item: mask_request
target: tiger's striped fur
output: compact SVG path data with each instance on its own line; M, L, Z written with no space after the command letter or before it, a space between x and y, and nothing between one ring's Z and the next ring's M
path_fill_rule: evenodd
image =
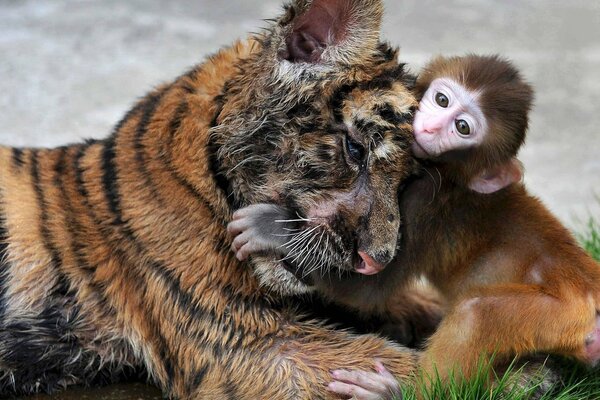
M109 381L130 368L143 368L167 395L183 399L329 398L326 386L331 368L370 368L374 358L379 358L400 378L409 378L415 370L417 354L372 335L355 335L303 319L286 300L286 295L311 289L271 258L256 258L251 265L238 262L230 252L226 225L234 208L257 202L275 202L323 217L317 234L332 240L318 244L317 253L325 268L351 269L358 248L386 261L394 256L399 220L396 192L403 178L412 172L410 116L416 102L410 90L413 80L397 62L397 52L378 42L382 3L376 0L295 0L263 35L255 36L224 49L173 82L150 92L128 112L108 139L53 149L0 148L0 394L52 391L74 384ZM331 39L318 62L291 62L280 57L290 35L302 27L297 20L320 6L344 16L334 20L339 38ZM361 164L350 161L344 146L349 135L369 152Z

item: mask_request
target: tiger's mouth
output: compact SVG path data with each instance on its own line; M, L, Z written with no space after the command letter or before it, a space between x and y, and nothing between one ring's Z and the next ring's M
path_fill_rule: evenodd
M290 242L291 249L285 258L279 260L282 267L296 278L299 282L308 286L314 286L313 272L323 275L333 274L338 275L349 272L356 271L360 266L360 259L353 240L345 240L328 225L321 224L317 225L306 224L298 231L303 232L312 232L311 236L301 233L297 236L308 245L298 245L302 242ZM314 244L314 247L309 244Z

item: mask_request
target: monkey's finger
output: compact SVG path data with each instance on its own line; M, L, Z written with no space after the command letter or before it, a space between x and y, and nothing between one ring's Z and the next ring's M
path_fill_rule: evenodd
M252 241L250 241L242 246L236 253L236 256L238 260L243 261L247 259L250 255L255 253L257 252L257 248L256 247Z
M254 213L261 213L263 210L272 208L274 205L266 204L252 204L252 205L239 209L234 212L232 216L232 220L236 220L245 218Z
M237 253L243 246L247 244L250 239L250 236L248 232L244 232L242 233L237 235L234 239L231 247L233 251Z
M380 375L388 378L395 379L393 375L388 371L381 361L376 359L375 362L375 368L376 370Z
M371 392L375 392L381 394L389 393L391 389L387 385L387 380L375 372L359 371L355 370L351 371L345 370L337 370L331 372L335 380L350 384L359 386Z
M246 217L248 213L250 207L244 207L246 208L242 208L235 211L232 216L232 220L236 220L241 219Z
M248 229L250 225L249 223L250 222L245 219L240 219L232 221L228 224L227 229L228 233L233 236L238 235Z
M375 360L375 368L381 378L383 382L386 386L393 394L399 398L401 398L401 390L400 385L397 379L388 371L380 360Z
M333 381L328 386L328 390L342 396L348 396L353 399L360 400L387 400L386 397L382 397L381 393L373 393L368 390L358 386L338 381Z

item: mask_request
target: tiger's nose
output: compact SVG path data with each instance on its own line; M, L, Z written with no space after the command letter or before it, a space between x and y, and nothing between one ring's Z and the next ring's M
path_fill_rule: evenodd
M356 269L356 272L366 275L373 275L378 273L384 269L386 264L381 263L377 261L372 257L368 254L360 250L358 253L361 259L361 261Z

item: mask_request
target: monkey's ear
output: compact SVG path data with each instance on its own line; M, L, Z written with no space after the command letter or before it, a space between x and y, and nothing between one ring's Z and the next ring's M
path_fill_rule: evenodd
M279 52L280 58L296 63L319 63L332 62L355 63L378 46L383 7L381 0L313 0L303 13L296 16L291 22L291 28L285 39L285 49Z
M485 171L480 174L470 181L469 188L479 193L486 194L490 194L500 190L514 183L521 181L523 174L523 168L521 162L515 158L513 158L506 163L498 166L491 170Z

